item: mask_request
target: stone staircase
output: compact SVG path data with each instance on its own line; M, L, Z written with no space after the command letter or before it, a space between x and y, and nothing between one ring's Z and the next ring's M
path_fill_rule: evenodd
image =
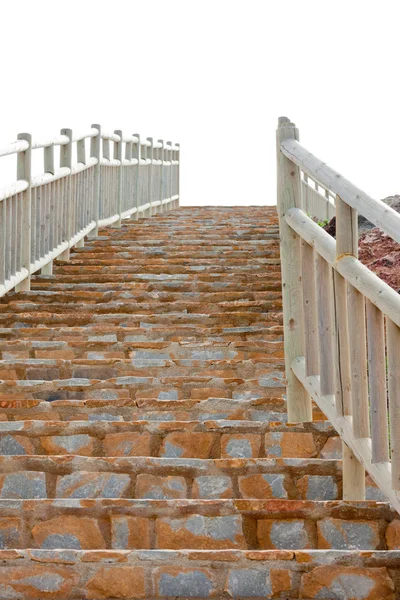
M74 251L70 262L57 262L53 276L34 276L31 293L10 293L1 299L0 440L0 599L73 600L227 598L390 600L400 597L400 519L387 503L380 501L379 490L367 480L369 502L342 502L340 439L315 406L313 423L288 424L286 417L277 213L273 207L228 208L224 207L188 208L100 232L101 236Z

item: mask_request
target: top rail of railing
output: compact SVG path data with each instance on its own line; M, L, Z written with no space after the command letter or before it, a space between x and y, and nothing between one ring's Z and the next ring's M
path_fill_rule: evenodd
M64 129L55 137L35 140L28 134L19 134L17 140L0 149L0 157L17 155L16 179L0 188L0 296L12 289L27 290L30 286L30 275L40 269L46 274L52 274L52 261L58 257L68 261L70 248L75 245L82 245L84 237L97 235L99 228L111 225L119 227L123 219L152 215L179 206L180 145L151 138L142 139L139 134L125 135L120 129L110 133L102 130L101 125L92 125L88 130L75 133L70 129ZM32 151L43 150L43 172L32 176ZM59 165L55 164L55 147L59 147Z
M373 199L301 146L297 129L287 118L281 118L278 125L277 138L278 211L280 223L285 361L288 386L287 397L289 421L312 421L312 399L316 402L343 439L343 499L359 500L365 499L365 468L400 513L400 295L358 260L358 228L357 213L361 214L400 244L400 215L381 201ZM316 223L327 210L336 215L336 240ZM308 178L315 182L311 188Z

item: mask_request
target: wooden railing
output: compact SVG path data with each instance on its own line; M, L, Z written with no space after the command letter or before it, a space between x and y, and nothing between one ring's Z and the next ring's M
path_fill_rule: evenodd
M98 124L86 132L76 135L69 129L63 129L57 138L35 142L29 134L20 134L17 141L0 150L0 157L17 153L17 174L16 181L0 189L0 297L11 289L30 290L30 275L39 270L45 274L51 274L53 261L57 257L68 261L71 246L83 246L85 235L97 236L99 228L109 226L120 227L123 219L150 216L179 206L179 181L180 147L161 140L154 142L152 138L141 140L139 135L125 136L119 130L111 134L103 132ZM32 151L43 149L44 166L43 173L32 177L31 161ZM55 146L59 146L60 161L59 168L55 166ZM73 154L77 160L73 164Z
M280 118L277 132L277 181L281 247L285 358L286 364L288 417L291 422L312 420L312 399L317 404L341 436L343 443L343 499L361 500L365 498L365 468L390 501L400 512L400 295L357 260L358 240L357 213L361 214L400 244L400 215L382 202L373 199L303 148L298 142L298 131L288 119ZM325 209L336 215L336 241L308 215L320 217ZM310 178L314 182L312 204L306 205ZM314 205L318 212L317 216L309 212Z

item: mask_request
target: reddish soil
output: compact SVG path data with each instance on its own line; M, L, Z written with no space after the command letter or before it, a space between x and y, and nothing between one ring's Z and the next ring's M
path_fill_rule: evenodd
M400 293L400 245L394 241L377 227L361 234L359 240L359 260L364 264L395 290ZM324 228L331 236L335 237L336 233L335 216Z

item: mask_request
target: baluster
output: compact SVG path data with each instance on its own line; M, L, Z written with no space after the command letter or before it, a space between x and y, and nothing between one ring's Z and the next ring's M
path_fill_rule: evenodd
M21 267L28 271L28 276L16 287L16 291L28 291L30 287L31 257L31 167L31 151L32 139L30 134L23 133L18 135L18 140L22 139L27 141L29 145L28 149L22 152L18 153L17 164L17 180L25 180L28 184L28 188L20 195L21 209Z

